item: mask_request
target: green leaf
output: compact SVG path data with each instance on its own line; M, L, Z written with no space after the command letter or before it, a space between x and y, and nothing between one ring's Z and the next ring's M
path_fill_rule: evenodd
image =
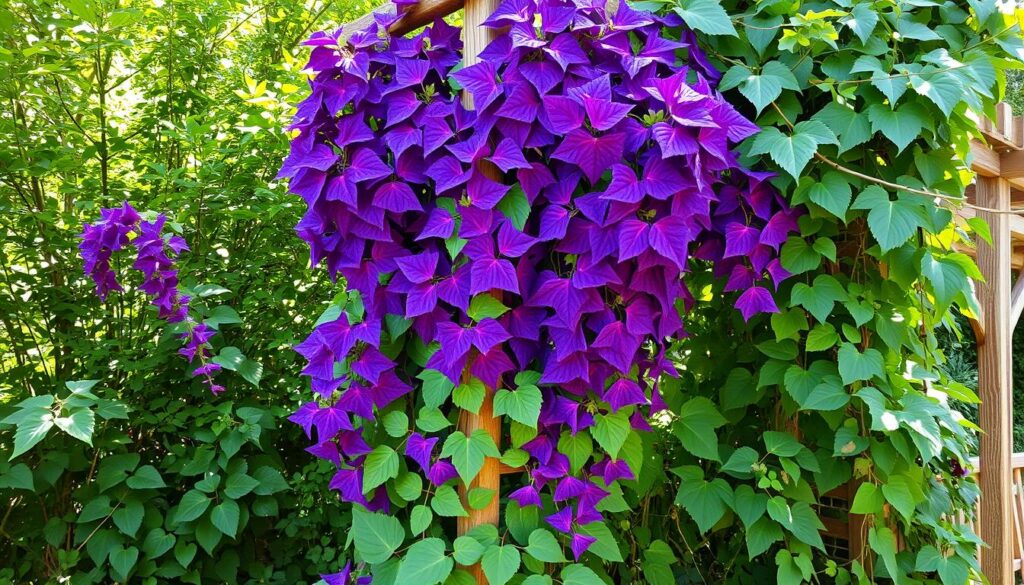
M711 35L719 35L738 36L729 16L717 0L681 0L674 10L683 20L689 28Z
M212 523L219 531L228 536L235 537L237 532L240 516L240 510L238 504L233 500L223 500L221 503L214 507L211 513L210 519Z
M545 528L539 528L530 533L526 553L541 562L562 563L566 562L562 547L554 535Z
M845 391L843 387L834 377L829 377L837 383L830 383L827 381L817 385L811 392L807 398L801 405L805 410L815 410L828 411L837 410L846 405L849 401L849 396Z
M679 411L679 416L673 426L673 432L680 440L684 449L699 457L719 461L718 440L715 430L725 424L726 420L711 401L703 397L695 397L683 404Z
M243 497L255 489L260 483L252 477L244 473L236 472L228 476L224 489L224 494L231 499L238 499Z
M911 84L917 93L924 96L931 101L943 111L947 118L951 115L953 110L962 100L964 96L964 87L958 78L951 72L945 71L932 67L928 67L920 73L910 77Z
M454 560L445 554L445 542L438 538L428 538L416 542L409 549L401 562L395 581L397 583L410 584L435 585L443 582L451 573L454 567Z
M498 318L510 309L496 298L490 294L485 293L476 295L471 301L467 315L474 321L478 322L487 318Z
M521 556L517 548L511 545L491 546L484 553L481 560L481 566L488 581L491 585L505 585L519 569L521 562Z
M492 489L480 487L476 487L469 490L467 494L467 502L472 509L477 510L483 509L489 505L494 498L496 491Z
M579 564L572 564L564 567L561 572L562 585L598 585L604 582L589 567Z
M452 395L453 403L460 408L478 414L486 395L486 388L482 381L474 377L467 382L456 386Z
M393 411L388 413L383 417L382 422L385 431L389 436L398 438L403 437L409 432L409 419L405 412L401 411Z
M743 524L747 529L751 529L758 520L762 518L765 513L768 497L765 493L754 492L753 488L749 485L741 484L735 490L733 501L733 508Z
M793 457L804 448L795 437L788 433L776 431L767 431L762 434L767 453L781 457Z
M279 470L273 468L268 466L261 466L254 471L253 476L260 484L254 489L254 493L262 496L274 494L289 489L289 485Z
M712 481L705 480L702 471L694 466L688 466L673 471L682 478L675 501L676 505L681 505L692 518L702 533L706 532L722 518L732 500L732 490L726 481L718 477Z
M824 545L819 531L824 528L813 509L805 502L797 502L790 506L781 496L775 496L768 501L767 510L769 516L803 542L814 547L824 551Z
M854 6L849 16L844 19L844 24L854 32L861 42L866 44L879 20L878 12L871 8L870 3L861 3Z
M787 136L775 127L767 127L757 134L751 147L750 155L769 154L772 160L793 177L799 179L801 172L817 151L819 145L827 143L838 144L838 140L829 128L818 120L808 120L796 124L791 135Z
M494 397L494 412L496 416L505 415L518 422L532 428L536 428L542 404L542 397L541 392L537 386L530 384L519 385L515 391L501 389L497 391Z
M745 534L745 538L749 556L752 558L756 557L768 550L772 544L782 540L784 536L781 528L777 523L766 517L762 517L749 527Z
M460 536L453 542L454 558L458 563L465 566L469 566L479 562L485 550L485 546L475 539L469 536Z
M884 496L875 484L866 482L860 485L856 493L850 509L851 513L864 515L881 513L885 502Z
M130 573L137 563L139 552L137 548L132 545L127 547L121 547L111 551L109 555L109 561L112 568L121 581L126 581Z
M366 457L363 468L364 472L362 486L362 492L366 493L383 484L390 479L397 477L399 469L400 461L398 454L394 449L386 445L377 445Z
M242 321L236 310L227 305L221 305L212 309L204 321L206 324L215 329L219 329L219 326L223 324L234 324L241 323Z
M483 429L474 430L470 438L460 431L453 432L446 440L441 453L442 457L451 457L452 462L460 477L466 485L469 485L479 472L483 465L486 457L499 458L501 455L489 434Z
M400 474L393 484L395 491L404 501L409 502L416 500L422 494L423 482L421 476L417 473L409 471L405 471Z
M530 213L531 208L528 200L521 186L517 183L509 190L497 204L497 209L510 220L517 230L523 231Z
M904 475L890 476L887 482L882 485L881 490L886 500L908 521L914 519L914 514L917 504L924 501L925 497L921 486Z
M426 432L436 432L453 425L438 408L425 406L419 410L415 423L418 428Z
M153 465L144 465L136 470L132 476L127 478L126 483L130 489L157 489L167 487L158 470Z
M112 515L112 520L121 532L130 537L134 537L141 525L145 512L142 503L136 500L128 500L115 510Z
M31 469L23 463L19 463L10 467L7 472L0 474L0 489L22 489L31 491L34 490L34 483Z
M216 527L213 524L208 517L204 517L195 525L195 536L198 543L208 554L212 556L217 546L223 539L223 533Z
M405 539L405 531L400 521L392 516L369 512L356 505L352 510L352 535L356 549L364 561L373 564L381 563L391 557Z
M178 523L195 520L203 514L210 505L211 499L203 493L194 489L185 493L179 503L175 517L175 522Z
M613 534L604 521L597 521L584 525L578 526L578 531L596 539L596 540L587 551L606 561L613 562L623 562L623 557L616 536Z
M430 508L424 505L416 505L412 510L410 517L410 530L414 536L421 534L429 527L433 519L433 513Z
M465 517L469 515L463 506L460 498L457 492L449 485L443 485L438 487L430 503L431 507L439 516L446 517Z
M895 74L882 67L882 63L875 57L869 55L865 55L858 58L851 70L852 73L866 72L871 73L871 84L885 95L889 102L888 109L894 108L901 96L906 92L908 85L907 76L900 74ZM886 108L886 106L879 104L878 107Z
M626 410L620 410L616 413L604 414L596 414L595 419L595 425L590 431L593 438L611 458L616 459L631 430L629 416Z
M574 474L577 474L589 460L593 452L593 443L589 432L580 432L573 435L565 430L561 435L557 447L559 452L569 457L570 467Z
M868 115L872 128L872 132L880 132L896 146L898 152L904 150L911 142L915 140L922 131L927 114L918 104L905 104L895 111L882 104L875 104L868 109Z
M744 446L735 450L726 462L721 468L722 472L729 474L742 479L751 477L753 472L753 466L759 462L760 457L756 450L749 447Z
M157 527L148 532L143 542L142 550L148 559L155 559L163 555L175 545L176 539L173 534L169 534L161 528Z
M222 348L218 354L211 361L220 365L225 369L237 372L247 381L254 386L258 387L263 373L263 368L261 363L248 359L237 347L231 346L227 346Z
M426 407L439 407L443 405L450 395L455 386L444 374L436 370L430 369L424 369L416 377L423 382L421 392Z
M844 384L850 384L856 381L869 380L876 376L885 377L884 362L881 352L870 347L862 354L852 343L843 343L840 347L838 354L838 368Z
M835 102L830 102L812 118L823 122L839 139L839 150L840 154L862 144L871 138L872 132L868 116L857 112L851 107Z
M835 330L834 326L828 323L818 323L808 334L806 342L806 347L807 351L823 351L832 348L839 341L839 337Z
M800 274L817 268L821 263L822 254L809 244L805 238L798 236L790 236L784 244L781 251L780 260L784 268L792 274Z
M744 66L734 66L723 79L724 89L734 80L729 78L742 78L739 88L740 93L745 97L755 106L758 113L780 96L783 89L799 90L799 86L791 70L777 61L771 61L763 66L759 74L754 74Z
M45 438L48 432L54 425L53 413L47 408L33 408L27 411L16 427L14 441L14 448L9 459L10 461L30 449Z
M174 547L174 557L182 567L188 568L194 558L197 551L197 547L195 543L189 542L183 539L179 539Z
M819 205L840 219L844 219L852 197L852 189L844 176L834 171L830 171L823 176L820 182L815 183L808 191L808 197L815 203Z
M916 231L922 223L918 206L904 200L891 201L883 188L873 185L863 190L853 206L858 209L869 209L868 219L868 225L872 234L878 242L883 252L887 252L904 244Z
M73 410L67 417L57 417L54 421L57 427L69 435L92 446L92 437L95 427L95 416L93 411L85 408Z

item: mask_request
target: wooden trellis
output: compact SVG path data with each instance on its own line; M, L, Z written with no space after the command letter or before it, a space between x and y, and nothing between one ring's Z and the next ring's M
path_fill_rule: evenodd
M989 223L993 245L980 241L975 253L985 280L976 291L982 312L974 326L978 342L979 421L982 430L978 473L982 496L977 522L980 537L990 546L980 551L983 572L993 585L1013 585L1015 562L1020 566L1020 554L1013 554L1021 539L1015 539L1012 448L1012 418L1011 341L1013 329L1024 310L1024 214L1024 193L1024 117L1012 115L1009 105L999 103L995 120L980 119L977 124L985 141L973 140L971 168L977 173L977 181L968 192L968 203L995 211L964 207L959 214L962 218L981 217ZM476 62L480 52L492 38L494 32L481 24L498 5L498 0L420 0L389 27L392 34L402 35L464 8L463 24L464 60L466 66ZM497 445L500 438L500 420L492 417L493 388L488 390L479 414L464 413L459 428L468 435L481 428L489 433ZM859 518L849 515L839 522L825 517L826 533L842 536L845 528L847 539L833 544L851 555L864 546L855 535ZM486 508L469 511L469 516L459 519L458 528L460 535L481 524L499 523L499 500L496 496ZM489 457L472 485L498 491L501 473L513 470L502 468L497 460ZM344 26L343 37L373 24L375 15L395 15L396 7L390 3ZM479 564L469 568L478 583L487 584ZM844 494L837 492L835 502L842 507ZM464 93L463 102L471 108L472 97ZM830 497L824 497L823 506L828 507ZM1013 271L1020 271L1014 284Z

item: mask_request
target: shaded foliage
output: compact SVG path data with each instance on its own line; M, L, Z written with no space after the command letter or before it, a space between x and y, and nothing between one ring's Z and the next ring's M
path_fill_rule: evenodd
M12 2L0 7L0 436L0 581L44 583L71 576L72 582L311 582L333 566L349 519L325 490L325 471L302 452L302 430L279 422L299 395L298 363L288 348L315 317L333 284L305 269L305 253L291 231L300 214L273 178L288 146L282 125L294 96L308 90L294 58L296 43L314 29L350 19L367 7L361 3L68 1L64 2ZM168 229L187 237L192 248L178 259L184 293L190 295L198 316L220 332L211 340L216 360L228 370L217 379L229 390L213 402L200 384L189 380L188 362L177 355L177 330L161 321L140 290L141 278L126 277L126 292L98 302L77 255L77 232L104 207L122 202L169 213ZM38 443L8 462L20 437ZM183 515L188 497L208 506ZM127 275L126 257L113 265L119 276ZM74 393L87 385L92 398Z

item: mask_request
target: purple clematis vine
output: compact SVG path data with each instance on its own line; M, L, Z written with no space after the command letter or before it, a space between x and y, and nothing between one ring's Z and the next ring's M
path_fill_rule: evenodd
M769 290L789 275L779 264L778 249L795 227L797 217L767 182L771 175L743 168L733 146L758 131L715 90L720 77L680 19L634 10L625 1L608 11L603 3L562 0L506 0L484 24L502 31L472 66L461 68L459 30L439 21L411 38L389 37L387 15L342 42L338 33L317 33L310 40L311 95L298 106L292 129L297 134L279 175L309 206L295 230L310 246L312 265L322 263L359 298L358 308L319 324L297 348L318 399L303 406L292 416L317 443L310 451L338 467L332 485L344 500L387 512L393 505L383 484L363 492L367 428L378 423L385 410L425 408L419 381L437 375L453 387L475 379L490 387L540 395L535 421L512 420L530 428L529 438L514 445L528 454L523 486L506 495L520 506L559 506L547 523L566 536L577 560L595 541L578 527L603 520L599 508L613 484L638 475L615 449L597 453L587 466L570 461L557 445L611 417L623 417L632 432L649 430L649 415L665 409L656 380L676 373L665 354L669 340L686 334L680 311L695 304L685 278L696 262L711 262L744 319L777 310ZM401 452L436 486L455 479L458 472L438 445L448 431L406 432ZM393 353L398 339L426 348L421 362ZM455 84L473 96L473 109L464 106Z

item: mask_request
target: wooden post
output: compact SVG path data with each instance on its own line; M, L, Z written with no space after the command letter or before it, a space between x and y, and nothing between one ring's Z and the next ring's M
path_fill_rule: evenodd
M1011 260L1010 215L978 212L990 225L993 246L979 239L977 254L978 264L987 282L979 285L979 300L984 309L983 317L985 340L978 348L978 385L980 393L979 422L984 431L980 439L980 537L990 546L981 550L981 569L992 585L1013 585L1013 514L1011 473L1012 429L1011 330L1010 326ZM978 176L976 192L977 204L1006 211L1010 208L1010 184L1005 178Z
M494 30L481 25L498 8L499 0L466 0L464 5L463 28L463 64L466 68L478 62L480 53L496 36ZM468 516L458 518L458 533L462 535L478 525L487 524L498 525L500 513L499 494L501 471L498 459L486 458L482 468L470 487L479 487L493 490L494 495L487 506L479 510L470 509ZM495 389L488 388L482 405L478 413L464 412L460 419L460 428L468 436L480 429L485 430L500 450L501 420L493 416L493 397ZM468 568L478 584L487 585L487 580L479 563ZM463 103L468 109L473 107L472 95L464 90L462 96ZM498 168L491 167L485 170L492 178L501 180ZM465 501L467 486L463 486L460 490Z

